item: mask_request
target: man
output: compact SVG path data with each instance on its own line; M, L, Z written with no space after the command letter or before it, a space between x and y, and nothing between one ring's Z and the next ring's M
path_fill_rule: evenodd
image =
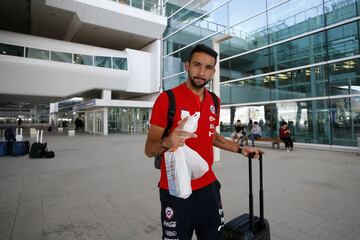
M254 141L259 138L261 138L262 133L257 121L255 121L252 127L251 132L249 135L250 140L251 138L252 145L254 148Z
M161 163L161 175L159 184L160 192L162 230L162 239L167 240L173 239L184 240L191 240L194 230L198 240L220 240L224 221L220 195L220 186L211 167L213 163L213 145L223 149L248 156L251 152L255 154L255 158L264 151L259 149L247 147L241 147L236 143L226 139L217 133L215 128L219 123L219 109L215 111L213 99L205 86L212 78L215 72L215 66L218 54L212 49L204 45L198 45L193 48L185 65L188 77L186 82L172 89L175 99L176 111L170 133L167 137L161 138L167 125L168 107L169 102L167 94L163 92L159 96L154 105L150 122L150 126L145 146L145 154L149 157L160 155L170 149L186 145L198 153L209 164L209 171L199 178L191 181L192 193L187 199L178 198L169 194L167 178L164 159ZM188 118L181 120L181 110L189 111L190 115L200 111L200 118L198 122L198 127L195 133L180 131Z
M247 142L246 136L246 132L241 122L241 120L237 120L236 124L235 125L235 130L231 135L231 139L235 142L239 143L240 141L240 146L243 146L243 141L246 140Z

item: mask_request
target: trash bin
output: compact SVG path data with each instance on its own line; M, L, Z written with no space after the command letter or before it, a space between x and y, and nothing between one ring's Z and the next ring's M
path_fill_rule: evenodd
M75 130L69 129L68 132L68 136L75 136Z

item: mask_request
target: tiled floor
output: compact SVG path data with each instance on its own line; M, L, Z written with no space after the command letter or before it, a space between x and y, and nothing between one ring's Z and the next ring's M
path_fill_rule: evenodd
M58 239L115 240L161 240L161 230L157 184L159 171L153 168L153 160L145 157L143 153L145 136L89 136L84 135L75 137L59 136L45 136L49 148L57 153L55 159L31 159L27 157L0 157L0 240ZM297 148L292 152L265 148L264 167L265 216L270 222L272 239L285 240L293 239L297 240L308 239L360 240L360 157L352 153L302 149ZM226 221L247 211L248 207L248 199L247 162L245 158L232 153L222 152L222 160L214 164L214 169L222 185L222 198ZM257 186L257 164L254 163L254 190ZM254 191L255 212L258 212L258 193Z

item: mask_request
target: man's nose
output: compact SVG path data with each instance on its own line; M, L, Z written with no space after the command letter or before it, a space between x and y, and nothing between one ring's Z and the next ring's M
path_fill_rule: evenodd
M200 69L200 70L199 74L203 76L204 74L205 76L205 69L206 71L205 66L201 66Z

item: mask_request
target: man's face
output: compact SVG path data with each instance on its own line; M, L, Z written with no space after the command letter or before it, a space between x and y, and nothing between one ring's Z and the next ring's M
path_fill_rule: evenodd
M215 62L216 62L215 58L205 53L199 52L195 53L194 52L191 62L186 62L185 67L185 68L188 73L188 78L191 84L194 88L200 89L204 87L213 76L215 72Z

